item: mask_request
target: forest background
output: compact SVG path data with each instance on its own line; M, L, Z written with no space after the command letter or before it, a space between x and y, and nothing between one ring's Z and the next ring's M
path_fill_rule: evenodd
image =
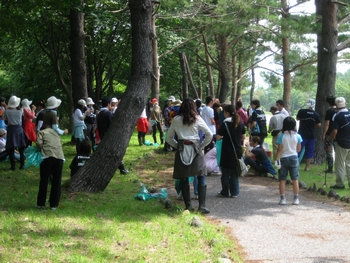
M63 100L59 113L61 119L70 120L63 125L72 127L71 115L76 101L81 98L92 97L96 102L106 95L123 99L109 132L90 163L80 173L88 169L94 179L77 177L77 183L72 182L74 190L98 191L105 188L123 157L136 121L149 97L158 97L162 103L170 94L182 99L188 96L203 98L210 93L222 101L229 100L233 103L241 97L246 106L251 99L258 98L266 110L278 99L284 99L287 109L294 115L298 109L303 108L308 98L316 98L316 109L323 120L327 105L324 98L329 95L349 97L349 71L337 75L337 63L348 63L350 37L350 8L348 2L315 0L316 13L294 11L300 4L310 1L257 0L247 1L235 0L187 1L183 0L171 1L130 0L126 3L118 1L65 0L60 2L50 0L20 1L15 2L4 0L0 2L0 95L8 99L12 94L38 102L53 95ZM323 163L325 157L321 140L321 129L317 135L315 163ZM260 75L268 87L257 81L257 69L266 70ZM107 151L114 152L107 157L101 154ZM266 59L272 60L272 65L266 66ZM97 182L105 181L102 185L90 186ZM112 163L100 169L101 163Z

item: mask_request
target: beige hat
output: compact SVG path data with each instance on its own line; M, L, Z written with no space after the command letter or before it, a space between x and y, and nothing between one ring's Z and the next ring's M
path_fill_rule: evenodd
M176 106L181 106L182 102L181 100L176 100L172 102L171 105Z
M78 99L78 105L86 106L86 101L84 99L80 99L79 101Z
M118 101L118 99L114 97L111 99L112 104L113 103L117 103Z
M29 101L29 100L25 98L25 100L24 98L21 102L22 108L29 108L32 103L32 101Z
M346 102L345 98L341 97L337 97L335 100L335 105L336 103L337 108L342 108L346 107Z
M6 130L2 128L0 130L0 136L4 136L2 135L6 134Z
M174 96L168 96L170 97L166 100L173 102L176 100Z
M94 105L95 104L91 98L89 96L86 101L86 104L89 105Z
M8 107L11 108L17 108L19 105L21 101L21 99L15 96L11 96L8 102Z
M54 109L60 106L61 102L62 102L61 100L56 98L55 96L52 96L48 98L47 101L46 108L49 109Z

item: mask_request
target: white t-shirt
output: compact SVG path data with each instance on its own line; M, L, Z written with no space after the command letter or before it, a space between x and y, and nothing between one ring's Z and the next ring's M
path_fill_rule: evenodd
M209 107L210 106L206 106L202 109L201 114L201 116L202 118L209 128L214 135L216 134L216 125L211 123L211 119L214 119L214 112L213 108Z
M288 131L283 132L285 133L280 134L276 142L278 143L276 144L282 144L282 149L280 157L281 158L293 156L297 156L298 155L297 148L297 144L302 142L302 139L300 135L295 132L288 133L290 132Z

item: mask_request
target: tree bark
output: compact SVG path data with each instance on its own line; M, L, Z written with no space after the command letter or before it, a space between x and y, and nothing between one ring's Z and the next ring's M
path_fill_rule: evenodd
M71 66L72 88L72 92L73 102L75 103L82 98L86 99L88 97L87 92L87 79L85 59L85 45L84 41L85 37L84 30L84 13L81 12L75 9L71 9L69 17L70 23L70 46ZM83 6L84 2L83 0L79 3Z
M185 64L188 77L189 83L191 87L193 92L193 96L194 98L198 98L198 94L195 86L194 83L192 75L188 62L186 55L184 55L184 60Z
M289 46L288 29L288 25L289 9L288 4L286 0L281 0L283 12L282 15L282 23L281 27L282 41L282 53L283 75L283 83L284 87L283 96L283 100L287 111L290 112L291 87L291 74L290 70L289 53L290 48Z
M214 86L212 74L212 69L211 69L209 53L208 47L204 34L203 35L203 41L205 49L206 66L209 86L210 95L214 95ZM209 95L208 92L207 93L206 91L207 95Z
M230 85L230 69L228 59L228 45L227 36L223 35L218 35L217 38L218 54L219 52L218 60L218 64L220 75L221 81L219 98L220 102L224 102L226 99L229 91Z
M182 77L181 81L182 85L182 92L183 98L187 98L188 97L188 93L187 76L187 72L185 62L185 54L183 53L179 53L180 65L182 73Z
M254 66L251 70L251 83L250 98L249 104L250 106L250 102L253 100L254 96L255 86L256 82L255 77L255 71Z
M236 55L234 51L233 50L232 59L232 83L231 100L231 104L234 105L235 105L235 100L236 94L235 96L237 89L237 78L236 61Z
M131 17L132 53L132 63L131 72L126 91L116 113L106 135L88 162L76 174L71 181L70 191L100 192L106 188L122 160L134 129L138 118L146 104L152 81L152 32L151 27L152 5L151 0L129 0L129 5Z
M158 41L156 31L156 24L155 26L156 20L156 15L153 15L151 21L152 32L154 36L152 40L153 60L153 71L154 77L152 81L152 98L156 98L159 99L160 85L160 68L159 64L158 47Z
M322 31L317 33L318 64L317 66L318 76L318 82L316 98L316 112L318 112L320 116L322 124L322 128L316 130L316 142L314 158L314 162L317 164L322 164L325 160L325 155L324 146L322 140L322 130L323 132L325 114L328 107L325 98L330 95L334 95L335 91L336 72L336 68L338 53L337 49L338 41L338 18L337 20L338 5L329 1L319 0L315 0L316 8L316 15L322 19L318 20L322 23Z

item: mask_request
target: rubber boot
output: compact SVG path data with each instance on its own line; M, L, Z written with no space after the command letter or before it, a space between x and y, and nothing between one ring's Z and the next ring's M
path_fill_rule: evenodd
M333 171L332 172L333 168L333 160L328 160L328 169L327 169L323 172L332 173Z
M15 164L14 153L10 153L9 156L9 158L11 166L11 170L14 171L15 169Z
M161 141L161 145L165 144L164 143L164 140L162 136L160 139Z
M145 137L140 138L142 139L142 144L145 145Z
M21 170L24 169L25 156L24 155L24 148L20 148L19 150L20 154L20 165L19 169Z
M138 137L139 146L142 146L143 145L142 140L142 138L140 137Z
M180 185L181 190L183 199L185 204L185 210L194 211L194 210L191 204L190 191L190 186L187 181L181 180Z
M199 206L198 211L203 214L207 214L211 212L210 211L208 208L205 207L206 194L207 188L206 184L205 186L199 185L198 188L198 192Z

